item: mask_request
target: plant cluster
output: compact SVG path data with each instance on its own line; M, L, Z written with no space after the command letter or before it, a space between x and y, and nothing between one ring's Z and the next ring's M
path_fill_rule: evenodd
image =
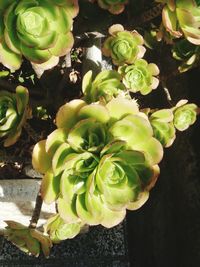
M34 169L43 175L40 191L42 199L47 204L55 203L57 208L53 217L49 218L44 226L44 233L39 232L31 225L25 226L13 221L6 221L5 237L26 253L38 256L41 249L45 256L49 255L52 244L74 237L86 226L99 225L109 228L119 224L126 215L126 210L135 210L140 208L148 199L150 191L155 184L160 172L159 164L163 157L164 149L171 146L175 140L177 131L184 131L195 122L199 110L196 104L181 100L175 105L162 109L140 108L137 98L149 94L163 82L158 64L147 62L145 45L147 41L137 29L126 30L122 24L114 24L108 28L109 34L102 43L101 51L105 58L111 62L112 69L103 69L95 76L92 68L82 78L81 97L64 103L63 98L60 102L59 108L53 118L56 128L44 138L40 136L40 141L34 145L32 156L32 164ZM57 65L61 56L70 56L70 51L74 43L74 38L72 34L73 19L78 13L79 7L77 0L50 0L16 1L10 0L0 3L0 62L11 71L15 71L21 67L23 57L30 62L44 71ZM179 71L186 71L199 61L200 43L199 21L200 9L198 1L160 0L163 4L162 17L162 24L159 28L150 30L155 33L152 38L154 44L160 35L165 40L172 42L173 56L183 62ZM28 119L35 116L43 120L48 117L47 108L39 105L34 106L29 99L29 90L22 86L17 86L16 92L0 90L0 137L5 147L15 144L20 137L22 130L26 125ZM97 5L115 15L122 13L131 2L126 0L98 0L92 4Z

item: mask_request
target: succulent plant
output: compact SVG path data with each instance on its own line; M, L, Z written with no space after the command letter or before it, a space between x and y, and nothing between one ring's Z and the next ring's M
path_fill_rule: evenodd
M124 85L131 91L135 93L139 92L144 95L148 94L149 93L154 89L158 88L159 81L155 76L159 74L159 70L156 64L152 63L148 64L146 60L142 59L138 59L131 65L125 65L121 66L118 68L118 72L122 75Z
M174 118L174 122L173 120L174 125L179 131L183 131L189 128L190 125L194 124L194 123L196 120L197 116L198 108L196 104L187 104L188 101L186 100L182 100L177 103L176 107L173 108Z
M162 109L157 111L156 111L151 114L149 120L150 118L150 122L153 128L155 138L159 140L163 146L163 147L167 147L171 146L174 141L176 137L176 131L173 122L174 117L173 115L173 111L170 109Z
M16 89L16 94L5 91L0 91L0 138L4 138L4 146L7 147L14 144L18 139L20 136L22 129L23 124L27 121L26 120L30 115L30 110L28 106L29 96L28 90L25 87L19 86Z
M167 3L166 4L163 9L162 16L163 25L170 34L176 38L180 38L183 34L185 38L190 42L196 45L200 45L200 3L197 1L193 0L187 1L189 0L157 0L157 2Z
M1 1L0 6L0 61L5 66L13 71L19 69L21 65L23 56L33 63L40 64L45 69L55 66L58 62L59 57L68 53L71 49L73 45L73 36L71 30L73 22L73 18L77 15L78 9L78 0L63 0L59 1L53 0L48 1L46 0L41 1L41 0L28 1L24 0L10 0L8 1Z
M179 70L180 72L184 72L188 70L194 66L200 59L200 46L195 45L189 42L185 39L184 39L175 43L172 49L173 55L174 58L182 62L180 66L179 65Z
M108 102L110 100L114 97L116 97L121 94L125 95L126 91L125 92L125 87L121 82L121 77L117 71L111 70L104 70L97 75L93 81L92 78L92 71L88 71L83 78L82 89L84 96L84 100L88 103L99 101L100 97L101 98Z
M29 228L17 222L11 221L5 221L7 225L4 235L6 239L10 241L21 250L24 252L34 256L39 256L41 249L45 257L48 257L50 253L50 248L52 247L52 243L49 237L34 229Z
M128 31L124 30L124 27L120 24L115 24L109 28L109 32L111 36L106 39L103 45L102 50L103 54L108 57L112 57L113 64L117 65L130 64L134 63L136 59L142 58L146 50L142 45L144 44L143 37L136 31Z
M94 103L88 105L82 100L74 100L61 107L57 113L56 120L57 129L46 138L48 139L40 141L34 148L32 162L35 169L44 174L41 189L41 193L43 198L46 203L50 203L56 200L60 217L67 223L80 223L92 225L101 224L106 227L110 227L114 226L123 220L127 209L133 210L138 208L144 204L148 197L148 192L154 184L159 172L158 162L162 159L163 150L161 144L153 136L153 131L146 115L140 112L135 101L119 97L113 99L106 104Z
M116 15L122 13L124 10L125 6L128 2L128 0L97 0L98 3L100 7L107 10L111 13Z
M49 219L48 220L46 224L44 226L45 232L48 233L50 238L53 243L58 243L62 241L62 240L74 238L80 232L81 228L81 223L73 223L69 224L64 222L64 220L58 215L60 214L57 214L55 215Z

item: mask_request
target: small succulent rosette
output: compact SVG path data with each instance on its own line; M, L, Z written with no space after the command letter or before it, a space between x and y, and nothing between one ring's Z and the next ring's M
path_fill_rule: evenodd
M173 108L174 118L174 119L173 123L177 130L182 131L183 131L189 128L189 126L194 124L196 120L198 112L199 111L197 105L192 103L191 104L187 104L188 101L186 100L181 100L177 103L176 107Z
M118 70L122 77L122 80L124 84L130 91L135 93L139 91L142 95L146 95L149 94L152 90L157 88L159 84L159 80L155 76L159 75L159 70L156 64L152 63L148 64L146 60L142 59L138 59L131 65L124 65L119 67Z
M107 10L111 13L115 15L117 15L123 12L125 8L125 5L130 1L126 0L97 0L98 3L101 8Z
M115 24L109 28L109 32L111 36L106 39L103 45L102 50L103 54L108 57L111 57L114 65L117 65L130 64L134 63L136 59L142 58L146 50L143 45L144 41L142 36L136 31L126 31L122 25L120 24Z
M173 112L171 109L163 109L156 111L151 114L149 119L153 129L154 133L154 137L160 141L163 146L164 147L168 147L172 145L176 137L176 131L173 122L174 119Z
M189 42L185 39L184 39L175 43L172 49L173 57L178 60L181 61L181 65L179 66L179 70L180 72L184 72L188 70L198 63L200 59L200 46L195 45Z
M162 16L162 22L165 28L173 37L178 38L182 37L183 36L190 42L196 45L200 45L200 31L199 27L200 13L200 6L199 1L193 0L157 0L157 2L165 3L166 4L163 9Z
M21 134L22 128L28 117L29 118L31 114L29 106L28 108L29 95L28 91L25 87L19 86L16 89L16 94L5 91L0 91L0 138L4 140L4 146L7 147L13 145L17 141Z
M32 229L17 222L13 221L5 221L7 225L6 230L5 228L4 234L5 238L11 242L21 250L26 253L30 255L32 255L38 257L42 249L42 251L45 257L48 257L50 253L50 248L52 247L52 243L49 237L43 234L35 229Z
M117 71L111 70L105 70L103 71L102 71L96 76L94 80L93 79L92 75L92 71L88 71L83 78L82 86L82 90L84 95L84 100L88 103L99 101L99 99L101 99L107 102L109 102L113 97L117 97L119 95L123 95L125 96L127 92L125 87L121 81L121 77L119 73Z
M44 229L47 234L48 234L50 238L53 243L58 243L62 241L67 239L71 239L75 237L81 230L81 226L83 225L79 222L75 223L65 223L65 221L61 218L59 214L57 214L52 217L48 219L47 223L44 225Z
M126 213L126 209L133 210L142 206L148 198L149 191L155 183L159 173L159 169L158 165L163 155L163 148L159 141L153 137L153 130L147 116L139 110L135 101L119 97L113 99L106 104L96 103L88 104L82 100L74 100L62 106L57 113L56 120L57 129L46 138L35 145L33 152L33 158L32 162L35 169L44 174L41 186L41 195L46 203L57 202L58 211L61 218L68 224L78 223L92 225L96 225L100 224L108 228L116 225L124 219Z
M22 55L32 63L38 65L45 70L54 66L58 63L59 57L68 53L72 48L74 40L71 31L73 22L73 18L78 14L78 0L67 0L55 1L57 0L43 1L10 0L8 1L1 1L0 6L0 62L12 71L14 71L20 68L22 61Z

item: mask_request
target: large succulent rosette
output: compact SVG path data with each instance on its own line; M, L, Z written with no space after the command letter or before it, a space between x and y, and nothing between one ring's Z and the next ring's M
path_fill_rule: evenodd
M117 15L123 12L126 4L128 3L128 0L97 0L98 3L100 7L107 10L111 13Z
M13 221L5 221L7 225L5 232L4 230L4 234L5 238L11 242L21 250L24 252L37 257L39 256L41 249L45 257L48 257L50 253L50 248L52 247L52 243L49 237L43 234L35 229L32 229L17 222Z
M200 45L200 6L199 1L195 0L157 0L157 2L167 3L166 4L163 9L162 16L163 25L170 34L175 37L178 38L184 35L187 40L192 43L196 45Z
M33 0L29 1L23 0L3 0L0 4L0 62L10 69L14 71L20 68L22 61L22 56L26 57L30 62L40 64L45 63L43 66L44 69L51 65L55 65L58 61L59 57L68 53L71 49L73 45L73 36L71 30L73 22L73 18L77 15L78 9L78 0Z
M161 159L163 154L162 144L153 137L153 131L147 116L143 113L139 112L138 107L135 101L122 98L117 98L112 100L105 105L99 103L95 103L87 105L83 100L74 100L66 104L60 108L57 114L56 121L57 129L45 139L36 144L33 151L33 165L35 169L44 174L41 189L41 193L45 202L50 203L56 200L60 217L67 223L74 223L81 222L84 224L95 225L100 224L106 227L111 227L116 225L124 219L127 209L133 210L138 208L144 204L148 197L149 191L156 181L159 172L158 163Z
M92 71L88 71L83 78L82 89L84 96L84 100L88 103L95 102L99 100L101 98L105 100L107 102L113 98L113 97L117 97L119 95L125 95L126 93L125 86L121 82L121 78L120 74L116 71L112 70L106 70L102 71L96 76L94 80L93 79L92 75Z
M146 50L143 46L144 41L142 36L136 31L126 31L123 26L119 24L115 24L109 28L109 32L111 36L106 39L103 45L102 50L103 54L108 57L112 57L113 64L118 65L122 65L126 63L128 64L132 64L137 59L142 58Z
M137 59L134 64L130 65L126 65L120 66L117 71L121 74L123 82L126 87L127 88L134 93L139 92L143 95L149 94L152 90L157 88L159 83L159 81L155 76L159 75L159 70L156 64L152 63L148 64L146 60L142 59Z
M18 139L21 133L23 124L25 123L27 118L31 115L30 110L28 106L29 96L28 90L25 87L19 86L16 89L16 94L5 91L0 91L0 138L4 138L4 146L6 147L11 145L15 143Z

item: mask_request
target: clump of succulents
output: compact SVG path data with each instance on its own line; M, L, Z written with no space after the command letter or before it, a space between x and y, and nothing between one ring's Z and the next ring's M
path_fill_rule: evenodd
M163 24L166 29L173 37L178 38L179 38L184 35L185 38L190 42L196 45L200 45L200 6L198 1L192 0L191 1L185 0L157 0L157 2L167 3L166 4L163 9L162 16L162 20Z
M41 249L47 258L53 243L58 243L63 240L73 238L89 225L100 225L109 228L118 224L124 219L127 210L137 210L147 201L150 191L155 184L159 174L159 164L163 156L163 147L170 147L176 138L176 130L183 131L195 122L199 110L195 104L188 104L186 100L179 101L175 107L168 109L155 110L147 109L140 110L136 100L132 99L130 92L146 95L158 87L159 82L158 78L159 70L156 64L147 62L143 57L145 53L143 37L136 31L128 31L120 24L115 24L109 28L109 37L104 41L102 49L103 55L111 58L114 65L118 66L118 70L103 70L94 78L92 70L88 71L83 78L82 87L83 98L73 100L60 107L56 115L55 123L57 128L43 140L39 141L34 147L32 157L32 162L34 169L43 175L41 185L32 219L37 216L40 211L42 200L47 204L56 204L56 214L49 218L44 226L44 235L35 229L38 218L34 218L34 223L28 227L13 221L6 221L5 237L23 251L34 256L38 256ZM12 71L19 69L21 65L23 56L30 61L38 76L46 69L53 67L58 63L60 57L70 52L74 42L72 31L73 19L78 13L78 0L9 0L0 2L0 62ZM170 44L174 44L173 56L183 62L180 70L185 71L195 64L199 59L200 31L200 0L155 0L164 4L159 6L159 10L163 7L163 21L158 32L154 27L150 33L146 33L146 45L153 50L159 44L155 41L163 38ZM25 122L32 115L28 106L29 97L28 90L21 86L17 86L15 94L0 90L0 137L4 142L5 147L13 144L18 140ZM114 14L121 14L129 0L96 0L100 7ZM41 120L49 118L48 108L38 105L35 109L34 116ZM98 38L101 34L97 32L85 33L84 38L92 35ZM183 37L187 38L174 43L174 37ZM0 76L5 77L10 73L4 70ZM73 70L69 78L75 74ZM56 99L56 106L60 99Z
M184 39L175 43L172 49L173 55L174 58L180 61L181 61L181 65L179 66L179 70L180 72L184 72L188 70L194 66L198 61L199 63L200 55L200 47L189 42L185 39Z
M189 128L190 125L194 124L195 120L196 121L198 110L198 108L196 104L187 104L188 101L186 100L182 100L177 103L176 107L173 108L174 118L174 122L173 120L174 125L179 131L183 131Z
M117 65L130 64L134 63L136 59L142 58L146 50L143 45L144 41L142 36L136 31L126 31L123 26L119 24L115 24L109 28L109 32L111 36L106 39L103 45L102 50L103 54L108 57L112 57L113 64Z
M149 93L154 89L158 88L159 81L155 76L159 75L159 70L156 64L152 63L148 64L146 60L142 59L138 59L131 65L124 65L119 67L118 70L122 77L124 85L131 91L135 93L139 92L144 95L148 94Z
M61 218L59 214L57 214L52 217L48 219L47 223L44 225L44 229L47 234L48 234L50 238L53 243L58 243L66 239L70 239L76 236L80 231L82 226L80 222L76 223L70 223L72 224L67 223L66 224L62 218Z
M57 201L59 215L63 219L66 224L79 223L93 225L101 224L106 227L112 227L116 225L124 219L127 209L133 210L138 208L144 204L148 197L148 192L154 184L159 173L159 169L158 164L162 158L163 152L161 144L153 136L153 130L147 116L139 110L135 101L119 97L105 104L97 103L87 104L82 100L74 100L66 104L59 109L56 118L57 129L46 138L35 145L33 152L33 165L36 170L44 174L41 189L41 193L43 198L46 203L51 203Z
M150 122L153 128L155 138L159 140L163 146L163 147L167 147L171 146L174 141L176 137L176 132L173 121L174 120L173 111L170 109L163 109L156 111L151 114L149 120L150 118Z
M71 31L73 19L77 14L78 10L78 0L46 1L41 1L37 0L33 1L19 0L17 1L11 0L9 1L1 1L0 6L0 61L5 66L13 71L19 69L21 65L23 56L33 63L40 64L42 68L46 69L56 65L60 56L67 54L71 50L74 41Z
M52 247L52 243L49 237L34 229L29 228L17 222L11 221L5 221L7 225L6 229L4 233L4 236L22 251L31 255L38 257L40 253L41 249L45 257L48 257L50 253L50 248Z
M12 93L5 91L0 91L0 138L4 138L4 146L7 147L14 144L17 141L21 134L22 128L27 119L30 115L30 110L28 106L29 96L28 90L25 87L19 86L16 89L16 93Z
M126 4L130 1L127 0L97 0L98 3L100 7L104 9L109 11L111 13L117 15L123 12Z
M87 103L95 102L99 100L99 99L103 99L108 102L110 100L114 97L116 97L121 94L125 95L126 90L125 86L121 83L121 78L120 74L116 71L112 70L103 70L105 71L101 71L96 77L93 81L92 75L92 71L87 72L83 78L82 89L84 95L84 99L85 99Z

